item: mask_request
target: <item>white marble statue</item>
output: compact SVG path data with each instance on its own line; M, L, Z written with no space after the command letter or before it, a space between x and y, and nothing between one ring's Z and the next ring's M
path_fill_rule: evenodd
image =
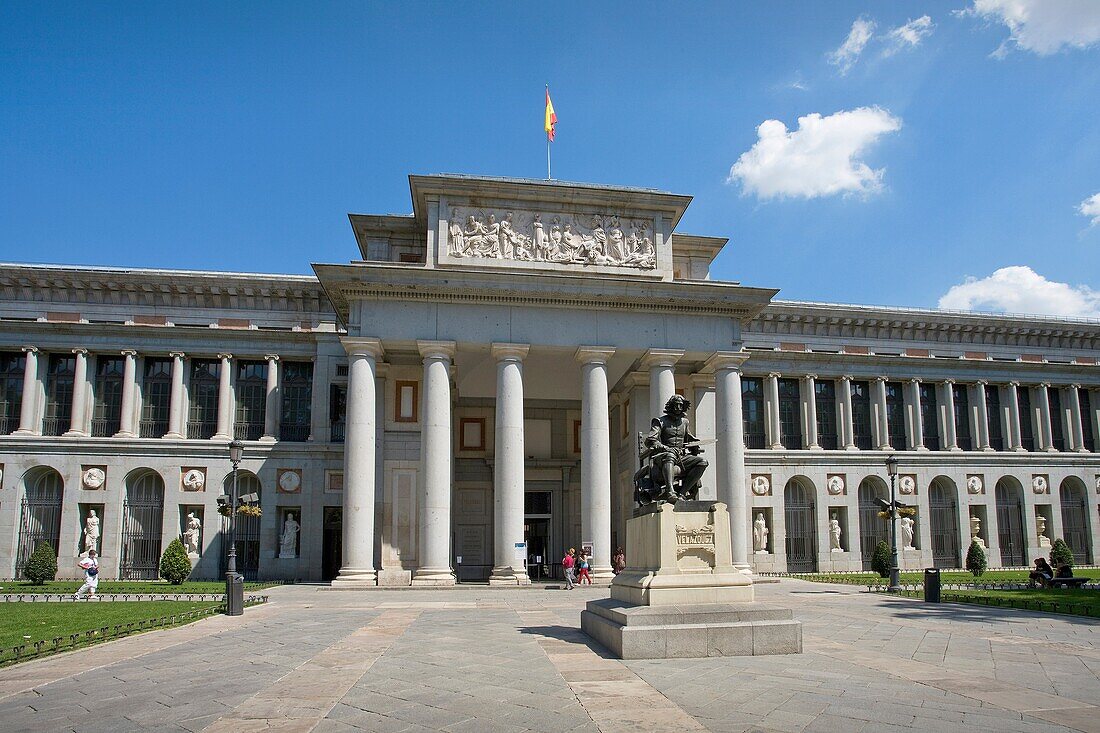
M101 468L95 467L91 467L84 470L82 474L82 483L85 488L91 490L95 490L101 488L105 482L105 473Z
M300 527L293 513L287 513L284 523L280 541L280 548L279 557L292 559L297 557L297 538Z
M836 514L833 514L830 520L830 534L831 552L842 552L843 550L841 544L842 529Z
M95 509L90 510L85 522L84 537L84 552L86 553L90 550L95 550L99 553L98 543L100 536L100 520Z
M905 475L900 478L899 483L899 492L905 495L913 495L916 491L916 482L913 476Z
M903 540L902 550L913 550L914 528L915 521L909 517L902 517L899 523L901 528Z
M758 496L764 496L768 494L770 490L770 480L768 476L762 475L753 476L751 483L753 493Z
M455 209L449 222L448 230L449 234L448 247L448 253L453 257L461 257L465 256L465 241L464 232L461 220L460 210Z
M186 526L183 538L188 555L198 555L201 547L201 522L192 511L187 516Z
M753 525L753 542L755 554L768 554L767 545L769 531L763 513L758 513Z
M1046 519L1042 514L1036 514L1036 527L1038 544L1040 548L1051 548L1051 541L1046 535Z
M839 495L843 493L844 489L844 480L842 476L838 475L833 475L828 478L827 483L827 490L830 495Z
M986 546L984 540L980 537L981 521L978 516L970 516L970 524L971 538L972 542L976 541L984 549Z

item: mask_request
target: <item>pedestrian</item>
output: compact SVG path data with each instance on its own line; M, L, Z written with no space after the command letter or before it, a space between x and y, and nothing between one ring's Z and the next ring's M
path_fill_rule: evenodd
M626 566L625 553L622 547L619 547L616 551L612 559L612 568L615 575L619 574L624 570Z
M98 565L97 554L94 549L90 549L87 554L87 557L81 560L78 564L80 568L84 570L85 580L83 584L73 596L73 600L78 600L87 591L89 600L95 599L98 582L98 575L99 569Z
M1029 585L1037 585L1044 589L1054 577L1054 571L1044 558L1040 557L1034 560L1035 569L1029 573Z
M589 556L586 551L582 550L579 562L579 573L578 584L583 584L586 580L589 585L593 584L589 574L590 566Z
M575 560L574 556L575 552L575 548L570 548L562 559L562 565L564 572L566 583L566 589L571 591L575 586Z

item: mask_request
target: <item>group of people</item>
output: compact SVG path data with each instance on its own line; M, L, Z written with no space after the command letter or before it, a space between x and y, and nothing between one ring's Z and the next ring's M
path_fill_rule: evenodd
M1056 569L1048 562L1046 558L1040 557L1034 561L1034 568L1029 574L1029 584L1038 586L1042 588L1047 587L1052 580L1056 578L1073 578L1072 567L1067 564L1059 565Z
M586 583L592 585L592 580L590 575L591 565L591 552L586 548L582 548L579 556L574 548L569 548L562 560L562 566L564 571L566 583L566 589L570 590L579 585ZM612 571L617 575L625 569L626 565L624 549L620 547L615 552L612 558Z

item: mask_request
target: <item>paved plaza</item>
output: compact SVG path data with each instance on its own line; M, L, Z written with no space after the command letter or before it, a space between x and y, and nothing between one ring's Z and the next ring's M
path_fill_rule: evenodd
M606 589L504 589L470 586L447 590L333 591L316 585L273 589L269 605L250 609L244 618L215 617L181 628L147 634L0 670L0 720L5 731L173 731L464 732L791 731L1100 731L1100 622L1083 618L950 604L936 605L869 594L854 588L787 580L757 587L759 600L792 605L805 630L805 654L792 656L625 662L613 659L578 631L583 601L605 595Z

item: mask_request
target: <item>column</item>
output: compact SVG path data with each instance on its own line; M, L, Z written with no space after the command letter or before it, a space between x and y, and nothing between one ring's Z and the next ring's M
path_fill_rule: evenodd
M879 450L887 451L892 450L889 438L889 430L886 407L886 395L885 386L887 379L884 375L873 378L873 413L876 437L875 441Z
M923 440L923 417L921 409L920 389L921 381L915 378L907 381L908 391L908 408L910 412L909 427L910 431L909 442L910 450L922 451L927 450Z
M377 567L375 563L374 540L376 501L376 472L377 392L376 383L377 361L383 354L382 344L378 339L345 337L341 339L348 356L348 380L345 422L342 568L332 582L333 586L375 586Z
M279 355L269 354L265 356L267 363L266 397L265 412L265 425L264 434L259 439L263 442L274 442L278 440L279 426L279 414L281 406L280 393Z
M976 416L979 449L983 451L991 451L989 436L989 416L987 399L985 389L989 382L982 380L978 380L975 385L977 418Z
M180 352L170 352L169 356L172 358L172 366L170 404L168 431L163 437L167 439L183 439L185 429L183 411L184 354Z
M805 448L812 450L821 450L818 440L815 388L816 374L808 374L803 378L801 386L801 400L803 427L803 443Z
M1008 406L1008 416L1009 448L1013 451L1024 451L1022 444L1021 422L1018 390L1020 385L1019 382L1012 381L1007 384Z
M751 576L750 552L748 484L745 473L742 401L740 368L748 357L746 353L718 352L708 360L707 366L715 371L715 418L716 426L715 467L718 501L726 503L730 514L732 557L733 565L743 573Z
M137 433L134 420L136 384L136 362L137 352L133 350L122 350L121 354L124 356L124 370L120 409L120 428L115 437L136 437Z
M692 422L693 434L702 441L713 441L715 437L716 420L715 413L715 403L716 399L714 375L705 373L696 373L691 375L692 393ZM706 470L702 477L699 498L703 500L717 500L717 484L714 470ZM712 455L713 451L707 451Z
M766 381L767 428L769 448L776 450L783 449L779 411L778 380L781 374L773 372L768 374Z
M581 364L582 389L581 434L581 477L582 543L591 543L593 552L591 573L594 581L609 583L613 576L611 569L611 498L610 437L606 362L614 353L614 348L604 347L580 346L574 356Z
M857 450L854 440L853 414L851 390L851 382L853 378L851 375L843 375L839 381L839 392L841 420L840 424L843 435L844 450Z
M71 412L71 422L70 429L63 435L80 437L89 435L86 426L86 401L88 381L88 372L87 349L77 348L72 350L75 357L75 365Z
M1070 431L1072 436L1073 446L1073 450L1080 452L1089 452L1084 444L1083 421L1080 402L1080 392L1081 386L1078 384L1072 384L1067 390L1070 402Z
M41 390L38 373L38 348L31 346L27 346L22 349L25 355L25 364L19 429L13 434L20 435L41 435L41 421L38 414L38 397Z
M529 350L529 344L492 343L491 352L497 364L494 473L494 565L489 579L490 585L529 585L530 581L524 562L526 554L517 557L516 544L524 544L524 500L525 470L522 362Z
M1100 389L1091 389L1089 393L1090 400L1089 401L1091 415L1085 418L1091 421L1092 429L1092 433L1094 437L1094 444L1100 453ZM1100 542L1097 542L1097 548L1100 548Z
M945 450L957 451L961 450L957 444L957 440L955 420L955 408L953 388L955 383L953 379L943 381L941 387L943 398L941 402L941 409L943 433L943 446Z
M234 424L234 402L231 379L232 355L227 353L222 353L217 355L220 361L219 370L219 382L217 428L216 434L212 437L216 440L233 440Z
M1053 444L1052 421L1050 406L1049 395L1050 383L1043 383L1038 386L1040 420L1041 448L1046 451L1053 452L1057 452Z
M646 352L641 361L642 366L648 368L650 387L650 412L654 415L662 414L665 404L675 393L675 384L674 367L678 360L684 355L683 351L660 349L651 349Z
M413 586L443 586L456 584L450 557L451 538L452 445L450 368L455 351L455 343L451 341L416 341L423 360L423 370L421 428L421 447L419 568L415 572L412 582Z

